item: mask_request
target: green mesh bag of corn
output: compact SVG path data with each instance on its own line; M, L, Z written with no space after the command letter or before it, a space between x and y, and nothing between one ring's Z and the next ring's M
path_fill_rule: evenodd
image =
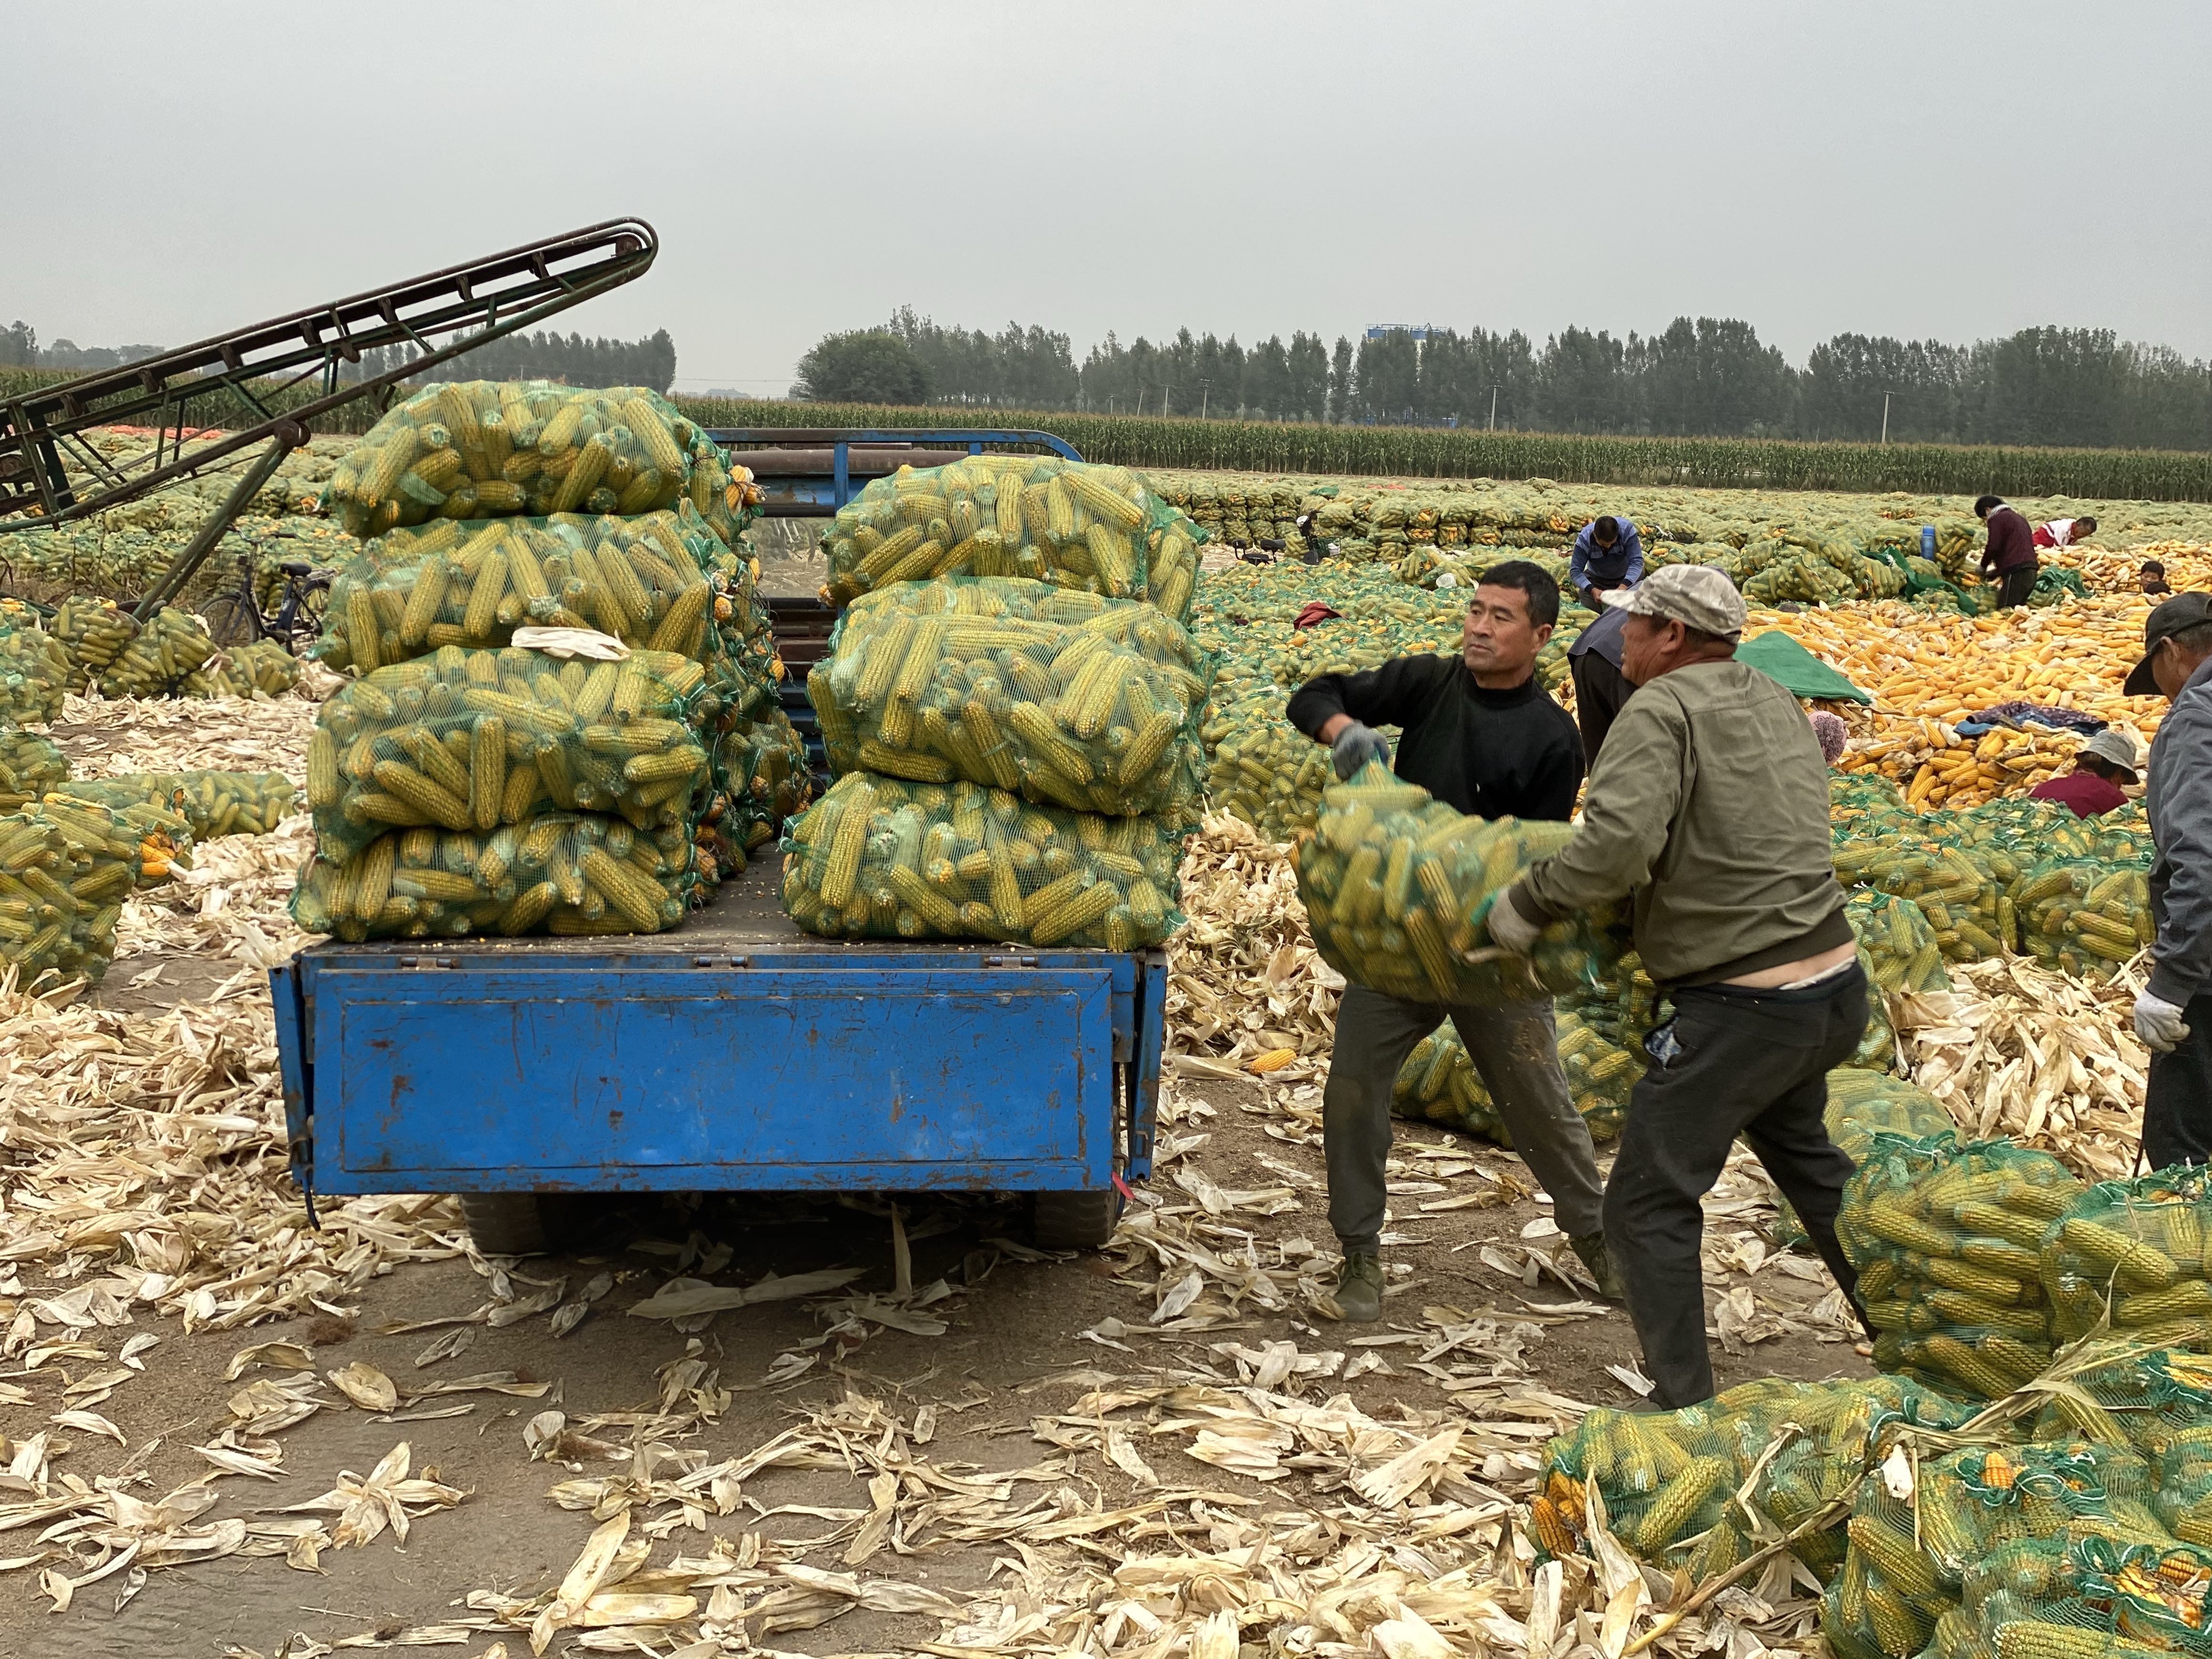
M1846 917L1858 939L1869 977L1884 992L1918 993L1948 990L1950 984L1936 933L1921 908L1912 901L1869 888L1852 890L1845 906Z
M1003 453L975 455L948 466L920 470L905 467L871 483L837 513L823 544L830 575L822 597L836 606L893 583L960 574L1028 577L1118 599L1146 600L1179 622L1187 619L1196 587L1199 527L1154 494L1142 475L1124 468Z
M197 770L181 773L127 774L95 780L76 780L54 786L53 793L74 800L88 801L128 817L139 806L155 808L159 816L148 821L152 827L168 830L172 817L184 824L191 841L202 842L228 836L270 834L296 806L296 791L289 779L281 774Z
M864 770L931 783L959 779L1014 792L1040 804L1119 816L1188 812L1204 786L1206 763L1197 730L1212 665L1181 624L1152 607L1022 579L983 578L902 583L860 596L840 617L829 653L811 672L807 684L833 773Z
M744 570L729 561L726 547L686 505L635 519L574 515L462 523L451 520L379 538L344 566L333 581L324 632L311 653L330 667L367 672L448 646L478 648L507 644L517 627L542 626L587 629L611 635L630 647L700 657L721 647L720 620L737 605L724 592ZM743 598L750 609L750 577L744 576Z
M2206 1225L2212 1214L2204 1165L2180 1165L2130 1181L2106 1182L2081 1190L2045 1232L2039 1248L2041 1282L2053 1311L2053 1331L2064 1340L2085 1335L2108 1318L2114 1334L2172 1348L2212 1346L2212 1247Z
M1834 1652L1906 1659L1926 1648L1945 1620L1962 1613L1966 1578L1990 1559L2029 1541L2074 1542L2095 1538L2123 1549L2139 1545L2160 1551L2175 1546L2150 1504L2151 1474L2144 1461L2132 1451L2077 1440L2033 1445L1974 1445L1920 1457L1906 1496L1899 1497L1881 1479L1863 1482L1848 1525L1849 1554L1823 1598L1820 1626ZM1961 1620L1952 1619L1953 1640Z
M70 660L61 644L35 625L0 623L0 727L50 723L59 716L66 691L82 681L73 677Z
M2134 1333L2118 1332L2090 1344L2091 1352L2071 1358L2063 1385L2052 1387L2032 1427L2037 1441L2084 1438L2131 1450L2148 1461L2156 1483L2152 1503L2163 1525L2176 1539L2212 1547L2212 1358L2185 1350L2143 1349Z
M2039 864L2017 884L2012 896L2021 947L2041 964L2093 982L2105 982L2124 963L2153 943L2156 932L2148 891L2148 856L2138 863L2051 861Z
M855 772L846 776L787 828L783 841L782 906L805 932L823 937L973 939L1121 951L1162 941L1179 925L1177 872L1185 826L1161 817L1113 817L1037 806L1007 791L963 782L937 786Z
M1574 1432L1548 1443L1540 1494L1531 1504L1530 1537L1547 1557L1584 1553L1595 1491L1611 1532L1639 1559L1665 1569L1685 1568L1694 1583L1725 1571L1759 1547L1759 1533L1793 1531L1849 1492L1863 1472L1877 1466L1902 1431L1912 1428L1950 1429L1966 1419L1969 1409L1900 1378L1884 1376L1863 1382L1805 1383L1770 1377L1730 1388L1704 1405L1660 1413L1592 1410ZM1809 1531L1792 1547L1793 1553L1825 1580L1844 1559L1844 1518L1839 1513L1832 1528ZM1746 1487L1759 1527L1734 1499Z
M2083 1190L2081 1183L2048 1155L2005 1140L1961 1143L1950 1133L1918 1140L1875 1131L1844 1193L1837 1219L1838 1239L1859 1275L1857 1295L1875 1332L1876 1366L1967 1397L1990 1399L2009 1393L2043 1372L2052 1354L2051 1312L2044 1295L2040 1246L2045 1230Z
M1200 732L1208 758L1207 786L1210 807L1254 825L1268 841L1286 842L1313 828L1319 817L1323 793L1334 781L1329 750L1297 730L1285 715L1285 693L1271 681L1243 679L1231 686L1217 683ZM1395 729L1385 733L1395 744Z
M123 902L143 879L167 874L166 849L149 842L134 825L90 803L58 800L33 805L0 817L0 978L11 977L17 990L38 990L78 979L95 984L103 977L115 946L114 932Z
M775 839L785 822L806 808L812 792L805 744L780 708L771 708L757 717L739 720L715 738L713 763L724 790L730 822L725 830L748 855Z
M1545 927L1529 957L1507 951L1490 942L1484 922L1491 902L1534 862L1557 852L1571 836L1568 824L1467 817L1371 762L1354 781L1328 788L1315 835L1299 845L1296 857L1300 893L1320 955L1351 981L1410 1000L1443 1006L1526 1000L1592 985L1625 951L1626 924L1613 907L1557 921Z
M1449 1020L1416 1046L1393 1083L1392 1113L1475 1134L1509 1148L1512 1142L1484 1081ZM1567 1007L1557 1011L1557 1050L1571 1097L1595 1140L1617 1139L1624 1125L1627 1098L1648 1063L1640 1048L1618 1047Z
M428 384L387 412L337 466L324 493L324 507L349 533L365 539L436 519L459 520L577 513L635 518L688 503L726 541L733 541L750 514L741 486L732 501L729 471L713 441L663 398L642 388L579 388L541 380Z
M0 729L0 811L14 811L36 800L68 777L69 764L58 747L46 738L27 732Z
M1946 960L1965 962L1985 959L2003 954L2002 934L2007 924L1999 913L2002 890L1990 872L1966 852L1936 840L1917 829L1888 826L1869 836L1863 826L1834 851L1833 860L1838 879L1844 886L1864 885L1911 901L1921 909Z
M274 697L289 691L296 685L300 672L298 662L283 646L273 641L264 640L221 651L202 668L186 675L178 688L184 696L210 698L263 696Z
M176 606L161 606L98 675L95 683L103 698L149 698L172 695L216 654L216 647L198 617Z
M2185 1544L2130 1541L2093 1534L2020 1541L2000 1547L1966 1572L1961 1604L1937 1620L1925 1652L1929 1659L2144 1659L2160 1654L2203 1655L2212 1651L2205 1621L2207 1595L2212 1593L2212 1554ZM1846 1659L1863 1659L1855 1649Z
M622 818L592 813L544 811L520 824L501 825L487 834L421 826L386 833L343 865L319 855L303 870L289 905L294 920L305 930L348 939L513 935L543 932L567 935L652 933L680 922L699 884L690 828L678 823L641 830Z
M708 756L692 722L705 672L695 659L674 653L641 650L618 662L566 659L513 647L471 651L447 645L428 657L381 668L340 689L321 705L307 753L308 796L320 854L343 862L392 828L430 826L483 835L547 811L614 812L639 830L690 825L703 805Z
M70 689L79 689L109 668L140 632L137 620L111 600L84 594L71 594L59 602L47 628L51 638L63 648L68 660Z

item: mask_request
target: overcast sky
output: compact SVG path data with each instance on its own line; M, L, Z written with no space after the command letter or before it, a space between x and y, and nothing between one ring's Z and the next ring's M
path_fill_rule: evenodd
M2212 356L2204 75L2212 61L2212 6L2115 0L2090 4L1793 0L1791 3L1146 3L1092 5L573 3L76 3L7 7L5 86L15 204L0 241L0 316L86 345L183 342L587 222L634 213L657 226L663 248L647 277L563 319L586 334L673 333L681 390L722 385L780 394L798 355L825 331L876 324L900 303L966 326L1040 322L1073 335L1077 359L1104 332L1352 333L1373 322L1654 331L1680 313L1743 317L1793 360L1842 330L1964 341L2045 322L2094 326Z

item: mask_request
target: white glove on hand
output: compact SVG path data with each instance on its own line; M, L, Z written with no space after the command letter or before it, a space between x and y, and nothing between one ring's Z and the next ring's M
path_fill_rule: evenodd
M2136 1033L2145 1046L2156 1053L2170 1053L2191 1030L2184 1019L2184 1009L2157 997L2146 990L2139 994L2133 1006L2133 1021Z
M1526 920L1511 901L1515 889L1510 888L1497 897L1486 915L1486 927L1492 941L1518 955L1528 955L1542 929L1542 923Z

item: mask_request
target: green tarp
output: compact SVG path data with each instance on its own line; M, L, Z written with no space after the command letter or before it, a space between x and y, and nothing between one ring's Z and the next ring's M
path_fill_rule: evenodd
M1851 684L1844 676L1817 657L1785 633L1778 629L1745 641L1737 647L1736 659L1762 672L1797 696L1804 698L1846 699L1869 705L1873 697Z

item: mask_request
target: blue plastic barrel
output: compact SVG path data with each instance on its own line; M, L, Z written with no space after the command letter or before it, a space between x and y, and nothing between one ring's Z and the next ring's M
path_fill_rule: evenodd
M1934 526L1923 526L1921 532L1921 556L1933 562L1936 557L1936 531Z

